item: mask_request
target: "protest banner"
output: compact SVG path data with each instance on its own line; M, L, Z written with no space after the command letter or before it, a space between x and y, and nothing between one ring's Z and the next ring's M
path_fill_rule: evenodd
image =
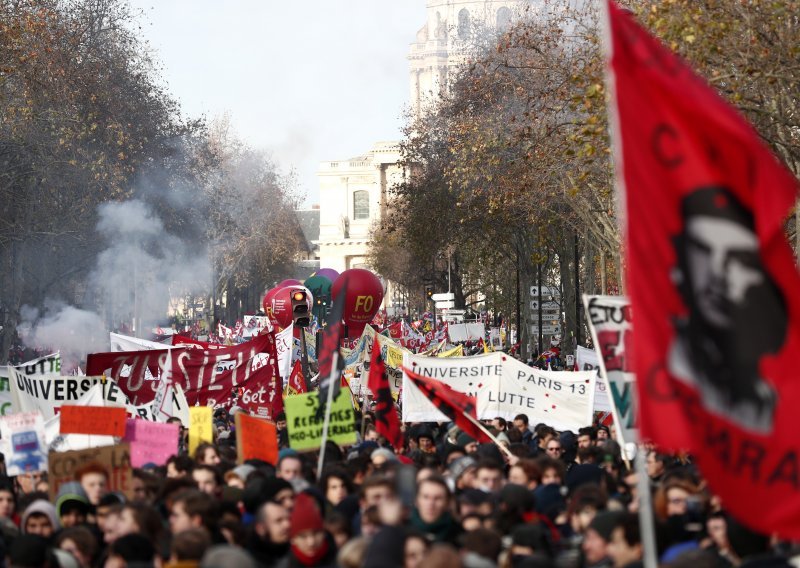
M13 477L25 473L33 473L47 470L47 453L43 418L40 413L17 413L0 418L0 450L5 458L6 476Z
M610 395L611 410L620 443L633 442L638 441L638 432L636 423L635 394L635 378L627 348L631 345L632 329L632 319L630 306L628 298L617 296L594 296L584 295L583 299L590 331L592 335L601 377L605 384Z
M152 422L138 419L127 419L124 440L130 444L130 461L132 467L139 468L147 464L164 465L171 456L177 454L180 428L177 424Z
M123 352L147 350L163 350L166 348L165 344L111 332L110 335L110 352Z
M171 350L89 354L87 361L87 374L106 373L113 378L135 405L152 402L162 376L168 371L175 385L181 386L189 404L229 408L233 403L233 389L242 389L242 395L235 403L250 413L269 418L282 410L280 379L274 334L264 333L243 344L215 349L175 348ZM147 380L148 371L153 379Z
M12 367L20 374L27 376L51 374L60 374L61 370L61 358L60 353L56 352Z
M567 372L545 371L530 367L500 351L486 354L460 358L425 357L417 355L407 354L404 360L404 366L423 376L434 378L456 391L477 397L477 415L479 419L491 419L499 416L511 421L519 413L526 413L532 423L544 422L560 430L575 430L591 424L596 372ZM439 412L404 373L402 395L403 421L410 422L447 421L447 417Z
M201 443L206 442L210 443L213 442L213 438L212 419L213 411L210 406L194 406L189 409L190 422L189 429L189 455L193 456L196 449Z
M319 403L318 393L312 392L287 398L285 408L290 447L298 451L319 449L323 436L323 418L317 416L317 410ZM330 415L330 420L327 439L334 442L340 446L351 445L357 441L356 433L355 414L353 407L351 393L348 387L342 387L338 396L333 399Z
M239 411L235 416L237 451L237 463L242 463L249 459L260 459L275 465L278 459L278 448L277 431L275 423L260 418L249 416Z
M599 374L599 364L597 354L594 350L586 348L578 345L576 349L575 363L578 371L589 371L596 370ZM611 406L605 381L599 378L595 382L594 412L611 412Z
M455 343L467 341L476 341L476 340L485 338L485 328L483 323L468 323L456 324L452 323L448 325L448 335L450 343Z
M52 503L54 502L60 487L64 483L76 481L76 472L82 467L90 463L98 464L103 467L108 474L108 492L121 492L128 498L133 498L132 485L132 470L130 460L130 448L128 443L121 443L115 445L91 448L82 450L59 452L50 452L48 456L49 491Z
M79 434L100 435L121 437L125 436L127 413L125 407L103 406L87 406L63 405L60 410L60 434Z
M9 380L10 374L8 367L4 365L0 365L0 416L10 415L13 411L13 402L11 393L10 378Z
M243 320L243 331L242 336L249 339L251 337L258 334L265 329L268 331L272 329L272 327L267 316L244 315Z
M448 350L442 351L435 356L444 358L455 357L459 357L464 356L463 345L458 345Z
M294 347L294 338L293 334L294 328L293 324L275 334L275 345L278 358L278 366L280 375L283 381L288 381L291 371L293 359Z
M95 387L100 395L99 399L112 405L125 407L131 415L153 420L155 420L149 403L137 406L133 404L115 381L110 379L103 380L103 376L83 376L37 375L25 376L18 373L15 368L9 367L12 377L9 383L11 394L11 408L16 412L41 412L45 422L52 418L63 404L86 405L86 402L77 402ZM180 386L176 386L172 393L173 414L181 418L182 422L188 423L188 404Z

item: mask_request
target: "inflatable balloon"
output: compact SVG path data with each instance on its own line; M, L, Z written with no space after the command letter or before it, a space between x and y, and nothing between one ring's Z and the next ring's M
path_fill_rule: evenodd
M262 305L265 313L273 325L277 325L272 315L272 299L277 293L280 289L279 286L271 289L266 292L262 302Z
M329 268L321 268L315 272L312 276L321 276L327 278L331 283L335 283L335 282L340 276L339 272L333 269Z
M304 286L309 289L315 299L312 311L318 319L323 320L331 306L331 291L332 285L330 280L326 277L316 274L304 281Z
M302 282L296 279L286 279L278 284L278 285L275 287L280 289L283 288L290 286L302 286Z
M342 273L332 287L332 295L335 302L346 282L346 292L343 319L348 328L348 337L359 337L363 332L365 326L370 323L377 312L383 300L384 292L383 287L378 277L368 270L362 269L349 269Z
M291 294L297 290L302 290L306 292L306 301L310 310L313 305L313 295L308 289L301 285L294 285L280 288L271 296L270 303L270 310L267 312L273 324L283 329L292 324L293 320Z

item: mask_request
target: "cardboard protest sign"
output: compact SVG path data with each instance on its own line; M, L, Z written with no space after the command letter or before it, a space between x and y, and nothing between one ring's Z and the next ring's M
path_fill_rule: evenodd
M132 467L139 468L147 464L164 465L171 456L178 454L179 425L171 423L160 423L137 419L127 419L124 440L130 444L130 459Z
M278 442L276 425L272 422L260 418L249 416L240 412L235 415L237 450L237 462L242 463L249 459L260 459L272 464L276 464L278 459Z
M49 485L51 501L55 502L60 486L67 482L76 481L75 474L82 467L90 463L100 464L108 474L108 489L112 492L121 492L129 498L133 497L132 490L132 472L130 460L130 448L128 443L115 444L117 445L92 448L78 451L50 452L48 458Z
M194 406L189 409L190 424L189 427L189 455L193 456L197 446L204 442L213 442L213 432L212 425L213 411L211 407L207 406Z
M37 413L17 413L0 418L0 451L5 455L6 474L11 477L26 473L32 473L47 470L47 455L45 439L44 424L41 414Z
M286 398L285 408L290 447L296 450L314 450L321 447L324 420L316 416L319 398L318 393L314 392ZM356 433L355 414L352 403L352 398L349 388L342 387L338 397L334 398L330 411L330 420L327 439L341 446L354 444L356 440Z
M471 357L457 358L441 358L407 354L403 364L418 374L438 380L456 391L475 396L477 400L477 415L480 420L501 417L511 420L519 413L526 413L532 423L542 422L561 430L576 430L592 423L595 372L565 372L545 371L530 367L500 351ZM403 421L410 422L444 421L448 420L419 390L404 374L402 395L403 401Z
M599 372L599 364L597 354L594 350L579 346L576 347L576 360L577 370L582 371L590 371L595 370ZM611 412L611 406L608 394L608 390L604 380L598 379L595 384L594 412Z
M632 318L629 300L625 297L615 296L595 296L583 295L590 330L597 354L600 374L608 389L610 395L611 409L620 443L638 441L638 430L636 422L635 393L635 376L628 349L631 344L632 330Z
M125 433L127 413L125 407L103 406L85 406L63 405L60 412L60 433L65 434L80 434L101 435L123 437Z

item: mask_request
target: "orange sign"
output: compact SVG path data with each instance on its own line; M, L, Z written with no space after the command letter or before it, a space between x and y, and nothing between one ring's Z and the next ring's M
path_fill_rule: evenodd
M240 412L235 415L235 419L237 443L237 461L241 463L249 459L260 459L272 464L276 464L278 459L278 445L276 425L272 422L245 414Z
M107 407L63 405L60 410L60 434L83 434L116 436L121 437L125 436L127 413L126 409L122 407Z

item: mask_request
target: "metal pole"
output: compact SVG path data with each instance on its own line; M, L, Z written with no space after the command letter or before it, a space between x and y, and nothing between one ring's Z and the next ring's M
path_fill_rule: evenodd
M307 347L306 339L305 334L305 328L300 327L301 342L302 350L301 361L303 377L303 381L305 388L305 392L310 392L310 386L309 382L310 378L308 362Z
M658 564L656 554L656 544L654 522L650 484L650 479L646 470L646 456L641 446L637 446L634 460L637 473L637 485L639 500L639 519L642 545L643 549L643 563L646 568L657 568Z
M537 263L537 274L538 282L537 289L538 295L537 299L538 307L538 354L540 357L543 350L543 332L542 319L543 315L542 304L542 286L541 263Z
M328 383L327 402L324 417L321 445L317 469L317 481L320 479L324 462L326 445L328 437L328 431L330 420L330 416L334 390L333 379L340 380L337 374L339 352L337 348L332 355L331 368L331 372L328 378Z
M574 234L574 254L575 276L575 312L576 328L575 332L576 342L576 346L582 344L581 339L581 332L582 328L581 321L580 281L579 258L578 236L576 231Z
M521 343L522 335L521 320L520 297L520 257L519 250L517 247L516 256L516 310L515 308L516 316L517 340L520 344L520 348L518 352L521 356L522 352Z

